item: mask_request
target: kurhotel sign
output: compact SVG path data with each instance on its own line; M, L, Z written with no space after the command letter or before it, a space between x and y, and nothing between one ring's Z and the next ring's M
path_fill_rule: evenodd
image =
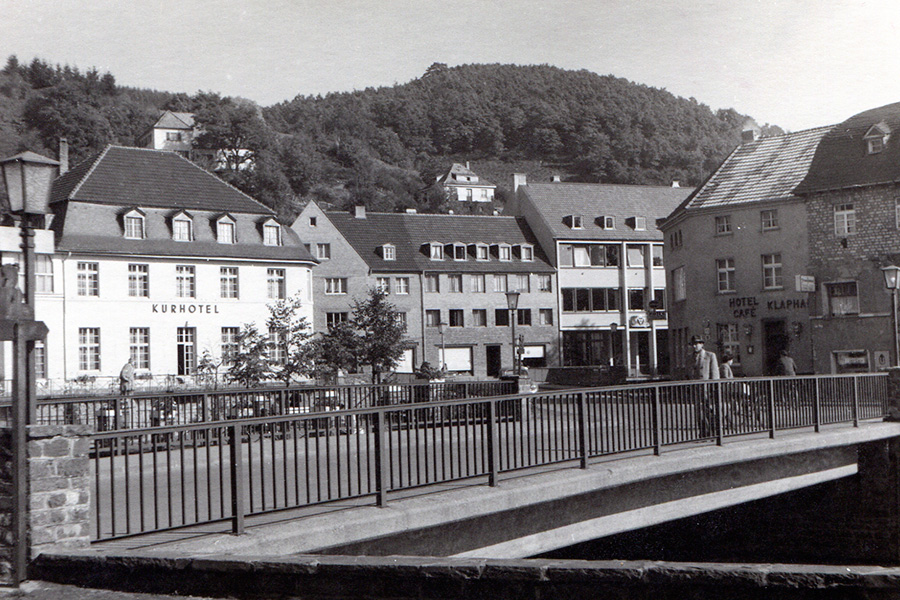
M166 313L189 314L219 314L219 307L215 304L161 304L153 303L151 309L151 313Z

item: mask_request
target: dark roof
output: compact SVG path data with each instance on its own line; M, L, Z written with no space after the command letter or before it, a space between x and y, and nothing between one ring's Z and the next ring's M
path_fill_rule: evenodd
M678 208L693 208L716 207L753 202L783 200L794 197L794 189L807 173L818 146L830 130L831 125L777 136L765 137L740 145L727 157L707 181Z
M900 103L894 103L860 113L835 126L821 141L806 176L796 189L794 193L803 194L827 190L895 182L900 181ZM878 154L868 154L864 137L875 124L893 131L884 149Z
M152 128L177 129L193 129L194 125L194 117L193 113L187 112L175 112L166 110L162 112L159 118Z
M364 219L345 212L326 212L328 218L373 271L410 272L440 271L445 272L549 272L553 271L530 229L522 218L503 216L485 216L385 213L368 213ZM480 243L489 244L530 245L534 246L534 261L521 261L517 258L502 262L492 255L489 261L477 261L471 253L466 261L456 261L449 257L441 261L433 261L422 247L433 242L444 244L462 243L468 246ZM381 249L384 244L393 244L396 248L396 261L386 261L382 258Z
M666 216L692 192L691 188L659 186L567 183L556 182L523 185L519 188L532 202L557 239L643 240L663 238L656 226L656 220ZM583 229L571 229L564 219L570 215L582 215ZM609 230L602 228L598 218L602 216L615 216L615 229ZM646 217L646 230L635 230L628 220L634 217Z
M473 171L464 165L457 163L453 163L449 171L438 178L437 182L442 185L449 186L482 187L496 187L494 184L482 179ZM458 180L453 178L454 175L461 177L469 177L474 179L472 181Z
M56 180L51 197L51 203L69 200L121 206L127 205L265 214L275 214L272 210L176 153L167 151L109 145L106 149L82 162Z

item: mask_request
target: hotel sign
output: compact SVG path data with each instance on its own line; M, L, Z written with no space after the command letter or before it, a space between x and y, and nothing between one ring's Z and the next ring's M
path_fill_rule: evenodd
M151 305L151 313L172 314L219 314L218 305L214 304L157 304L155 303Z

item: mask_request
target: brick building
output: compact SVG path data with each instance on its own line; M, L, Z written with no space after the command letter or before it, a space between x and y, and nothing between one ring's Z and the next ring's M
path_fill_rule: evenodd
M881 267L900 264L900 111L900 102L861 112L836 126L823 137L807 174L795 192L805 200L808 216L809 272L816 277L817 288L811 314L815 367L817 372L862 372L882 369L898 361L893 355L892 313L891 296L884 284Z

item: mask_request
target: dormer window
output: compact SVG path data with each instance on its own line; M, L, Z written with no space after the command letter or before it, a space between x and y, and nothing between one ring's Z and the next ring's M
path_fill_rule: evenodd
M634 217L634 230L646 230L646 217L639 217Z
M459 261L463 261L467 260L467 250L464 244L459 243L453 245L453 256L454 260Z
M534 248L530 245L522 245L520 249L520 257L522 261L530 262L534 260Z
M485 261L489 260L489 246L486 244L477 244L475 250L476 260L481 261Z
M500 244L498 248L498 255L500 261L511 261L512 255L511 246L507 244Z
M382 246L382 256L385 261L396 261L396 247L391 244L386 244Z
M444 260L444 252L443 245L438 243L430 243L430 256L431 260Z
M270 219L263 224L263 243L267 246L282 246L281 231L281 226L274 219Z
M124 219L124 235L126 239L145 239L145 220L144 213L137 209L134 209L125 214Z
M174 241L185 242L189 242L193 240L193 230L192 225L193 223L191 215L184 211L179 211L172 219L172 238Z
M600 219L601 228L605 230L611 230L615 229L615 216L601 216Z
M863 138L867 145L867 154L877 154L882 152L887 144L891 131L884 121L872 126L867 132Z
M583 224L582 215L567 215L564 219L565 223L572 229L583 229Z
M228 215L223 215L217 219L216 226L217 234L216 238L218 243L227 244L233 244L236 242L235 229L235 222L233 218Z

